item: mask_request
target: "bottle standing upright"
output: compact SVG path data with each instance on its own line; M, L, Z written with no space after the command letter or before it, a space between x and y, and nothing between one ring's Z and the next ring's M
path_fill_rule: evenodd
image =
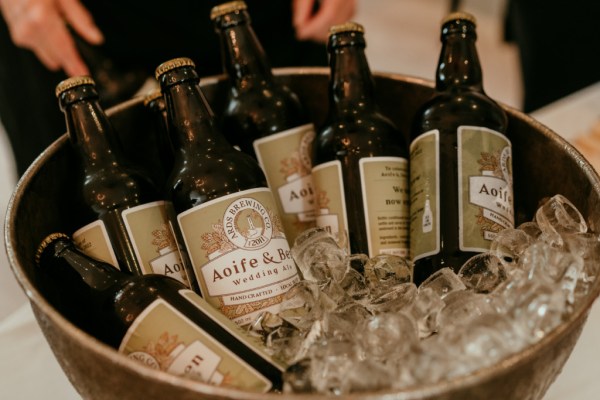
M194 63L189 58L179 58L162 63L155 72L166 101L172 140L176 151L173 171L167 183L169 194L178 215L178 221L203 297L239 325L249 324L259 313L268 310L276 313L285 293L299 278L275 205L272 192L267 186L264 174L257 162L251 156L232 147L217 128L213 114L202 93Z
M69 137L81 159L85 175L82 187L85 203L99 219L75 231L73 238L85 252L114 266L135 274L158 273L174 277L194 289L198 289L185 254L181 251L174 212L171 203L165 200L153 183L143 171L130 165L121 147L119 139L109 119L101 107L93 79L89 77L74 77L57 84L56 91L60 107L64 114Z
M502 229L514 226L511 143L506 134L508 117L502 108L485 94L482 83L482 72L476 48L476 24L473 15L460 12L451 14L442 21L441 34L442 47L437 68L435 94L420 110L415 117L410 148L411 216L411 256L414 262L415 282L420 283L434 272L444 267L449 267L457 271L468 258L489 248L492 239Z
M46 237L40 245L36 254L36 260L46 284L60 287L60 302L82 309L78 315L81 319L74 322L101 341L113 347L126 356L152 368L219 386L235 387L245 390L262 392L281 388L281 376L285 366L267 354L266 350L260 341L253 338L207 303L197 294L177 280L157 274L151 274L138 276L126 274L108 264L88 256L77 248L68 236L61 233L55 233Z
M319 131L313 147L313 167L312 172L316 198L317 226L325 228L337 238L339 243L354 253L363 253L373 256L380 254L391 254L408 257L409 196L408 191L408 147L406 138L389 119L382 115L376 102L374 81L365 53L364 28L359 24L351 22L331 27L328 45L331 72L329 88L329 112L324 127Z
M230 84L227 102L222 118L223 133L229 141L243 151L256 157L265 173L268 185L272 189L288 240L291 246L299 233L314 226L313 190L311 181L310 148L315 135L314 127L309 121L297 96L285 85L275 80L268 59L253 29L245 1L233 1L212 8L211 17L221 41L223 66Z

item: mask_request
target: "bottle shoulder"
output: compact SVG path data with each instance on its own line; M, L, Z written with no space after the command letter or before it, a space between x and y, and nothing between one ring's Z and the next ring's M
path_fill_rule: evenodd
M330 117L318 132L313 148L314 152L314 158L316 162L323 162L334 159L346 154L353 154L359 157L388 156L396 156L406 158L408 154L408 148L406 137L389 119L379 112L361 115L351 115Z
M152 201L158 200L160 197L158 190L150 178L138 171L118 166L113 166L109 168L104 168L87 174L83 186L83 193L87 203L97 210L109 210L122 207L128 207L137 205Z
M506 113L499 104L484 93L473 91L463 91L459 92L443 92L437 94L423 105L415 115L412 133L413 138L424 132L434 129L439 129L443 132L454 132L460 125L469 125L486 127L502 133L506 132L508 121Z
M249 90L231 90L223 116L225 120L236 120L238 125L247 127L244 129L254 129L265 134L274 133L303 124L308 122L304 108L296 94L291 91L287 86L267 86L263 87L254 87Z
M186 159L178 158L175 163L175 167L167 182L168 195L172 200L178 212L188 209L214 199L233 193L245 190L267 186L264 174L257 162L250 156L233 148L228 153L202 154L190 157Z

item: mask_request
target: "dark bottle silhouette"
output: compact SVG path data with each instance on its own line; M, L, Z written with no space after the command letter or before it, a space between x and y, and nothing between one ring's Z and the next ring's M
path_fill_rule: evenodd
M473 15L460 12L451 14L442 22L441 33L442 48L437 68L435 94L420 110L415 117L410 150L411 176L411 255L415 263L414 270L415 282L420 283L434 272L444 267L449 267L457 271L466 260L475 254L487 250L492 239L501 229L514 226L511 143L505 134L507 130L507 116L503 109L483 92L482 71L476 48L476 24Z
M317 226L327 229L353 253L364 253L373 256L384 253L408 256L408 150L405 137L388 118L381 114L376 101L374 80L365 54L364 28L359 24L351 22L331 27L328 45L331 73L329 87L329 110L325 125L319 130L314 146L312 174L316 195Z
M75 232L73 236L83 250L132 274L160 273L175 277L190 287L198 290L189 265L177 239L178 234L172 205L166 201L144 171L131 165L123 151L118 137L111 123L100 104L94 81L89 77L74 77L59 83L56 88L59 105L65 116L69 138L80 158L84 172L84 179L81 183L85 203L98 219Z
M121 272L109 264L93 258L80 251L66 234L54 233L44 239L37 250L36 261L47 284L60 286L62 301L81 309L77 323L98 339L113 347L126 356L153 368L215 385L234 387L246 390L263 392L281 388L281 377L284 366L267 354L263 345L217 311L199 296L177 280L159 274L131 275Z
M244 325L249 323L264 310L277 311L284 292L299 279L271 192L267 186L263 172L254 158L232 147L219 131L212 112L202 93L194 63L189 58L179 58L162 63L155 71L167 104L168 123L175 152L174 169L167 183L168 194L174 205L179 223L203 297L235 322Z
M226 105L221 119L223 133L229 142L237 146L243 151L256 157L265 173L268 185L272 189L288 240L291 245L300 232L314 226L314 208L312 183L310 177L310 148L315 134L314 127L310 122L297 95L274 77L268 57L253 29L246 3L242 1L233 1L214 7L210 13L220 40L223 68L228 78L229 86Z

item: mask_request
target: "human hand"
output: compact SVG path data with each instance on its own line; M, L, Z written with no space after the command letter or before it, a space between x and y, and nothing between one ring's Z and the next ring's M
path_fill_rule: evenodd
M72 36L67 27L68 25L85 40L93 44L100 44L103 40L102 34L95 24L89 11L77 0L0 0L0 10L8 26L12 40L18 46L31 50L48 69L55 71L61 69L69 76L88 75L90 71L79 54Z
M330 27L337 24L343 23L352 18L356 10L356 0L321 0L317 12L313 14L313 7L318 0L293 0L293 24L296 30L296 37L301 40L313 40L323 42L327 41Z

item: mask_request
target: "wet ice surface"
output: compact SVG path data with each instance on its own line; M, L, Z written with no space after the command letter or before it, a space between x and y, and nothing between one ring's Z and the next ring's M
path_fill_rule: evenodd
M541 339L560 324L586 294L598 271L598 258L600 254L600 235L591 232L579 211L564 196L558 195L547 200L538 210L533 221L499 233L488 252L474 256L455 273L448 268L436 272L417 288L411 281L411 264L401 257L380 255L371 259L364 255L347 255L324 230L312 229L300 236L291 251L304 278L287 293L279 315L263 314L250 327L252 334L261 336L275 356L283 358L290 366L284 375L284 392L315 392L338 395L354 392L404 388L415 385L424 385L466 374L493 364Z

